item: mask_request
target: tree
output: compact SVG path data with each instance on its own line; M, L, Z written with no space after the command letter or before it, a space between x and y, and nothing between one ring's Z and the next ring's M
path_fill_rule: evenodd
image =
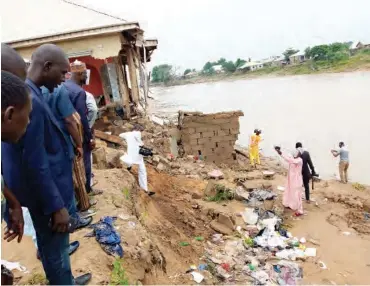
M202 70L202 73L208 75L214 74L215 72L213 68L214 63L208 62L204 65L204 66Z
M308 46L305 50L305 55L306 59L309 59L311 56L311 48L309 47Z
M216 64L218 65L222 65L226 63L226 59L224 58L220 58Z
M290 61L289 57L294 54L298 52L300 50L296 50L292 48L288 48L284 53L283 51L283 54L285 58L285 60L289 62Z
M227 62L224 62L222 65L222 67L224 71L232 73L236 71L236 67L234 63L231 61Z
M247 62L244 60L239 58L235 61L235 65L236 69L237 69L245 64Z
M184 76L185 76L193 71L190 69L186 69L184 72Z
M174 77L174 71L172 65L165 64L161 64L163 65L160 65L153 67L152 72L152 82L167 82L173 79Z
M326 60L329 50L329 46L327 45L319 45L311 48L310 55L311 58L316 61L319 60Z

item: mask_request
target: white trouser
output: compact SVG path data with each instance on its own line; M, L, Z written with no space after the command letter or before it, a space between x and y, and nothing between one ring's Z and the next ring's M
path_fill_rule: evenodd
M92 151L91 154L91 169L92 171L93 160ZM93 184L93 176L91 176L90 185L92 188Z
M120 158L128 167L133 167L131 166L135 164L138 165L138 179L140 188L141 188L146 192L148 192L147 175L145 164L143 158L140 158L140 160L136 162L132 162L132 161L128 155L125 155Z

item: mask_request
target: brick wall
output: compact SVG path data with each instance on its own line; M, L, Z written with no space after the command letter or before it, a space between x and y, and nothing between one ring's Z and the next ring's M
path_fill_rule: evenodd
M215 113L213 114L205 114L197 112L187 112L179 111L178 126L180 133L181 142L185 155L202 155L205 161L213 162L217 164L223 163L228 164L234 163L234 146L239 134L239 117L244 115L242 111Z

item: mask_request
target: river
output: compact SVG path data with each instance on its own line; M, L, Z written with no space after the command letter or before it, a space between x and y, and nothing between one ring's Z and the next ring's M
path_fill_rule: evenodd
M249 137L255 128L262 129L263 142L261 143L262 153L268 156L275 156L273 146L278 144L287 151L293 151L296 141L300 141L310 153L317 170L323 178L331 178L338 174L337 167L338 158L333 158L329 150L337 147L339 141L344 141L350 153L350 164L349 173L351 181L370 184L370 151L369 147L370 137L370 72L352 72L350 73L328 74L264 78L196 84L163 88L156 88L150 89L155 98L154 109L157 116L172 115L179 110L210 112L241 110L245 113L240 119L241 132L237 144L248 146Z

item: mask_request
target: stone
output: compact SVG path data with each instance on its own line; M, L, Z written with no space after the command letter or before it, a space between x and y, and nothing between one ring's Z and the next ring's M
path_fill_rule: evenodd
M176 162L172 162L174 163L170 163L172 164L170 165L172 169L180 169L181 168L181 164Z
M363 207L364 211L369 212L370 212L370 199L367 200L363 202Z
M106 169L107 167L107 162L106 149L103 147L102 147L95 149L92 153L93 159L93 163L96 164L97 169Z
M249 198L249 193L242 187L240 186L236 188L234 198L239 201L241 201L248 200Z
M106 155L107 161L108 166L112 168L122 168L123 166L123 164L121 160L120 161L120 157L124 155L124 151L120 150L113 149L109 149Z
M221 213L220 213L217 219L217 222L231 229L232 230L234 230L234 224L232 220L228 215Z
M248 191L252 191L256 189L259 189L261 187L261 183L253 182L255 181L248 181L243 183L242 182L243 187Z
M202 195L197 193L193 193L192 195L192 199L202 199Z
M274 178L275 172L271 171L264 171L262 172L263 176L263 180L264 179L272 180Z
M219 170L216 170L216 169L212 171L207 174L210 179L217 179L219 180L224 178L224 174Z
M208 183L204 192L204 196L207 197L212 197L216 196L217 192L216 187L215 189L216 183L214 181L210 180L209 182L208 180Z
M222 234L229 235L233 233L233 230L229 228L222 224L218 223L218 221L217 220L213 220L210 225L211 228L217 232Z
M162 163L159 163L156 168L158 171L165 171L166 170L166 166Z
M159 163L160 161L160 157L158 155L154 155L152 159L153 161L154 162Z

